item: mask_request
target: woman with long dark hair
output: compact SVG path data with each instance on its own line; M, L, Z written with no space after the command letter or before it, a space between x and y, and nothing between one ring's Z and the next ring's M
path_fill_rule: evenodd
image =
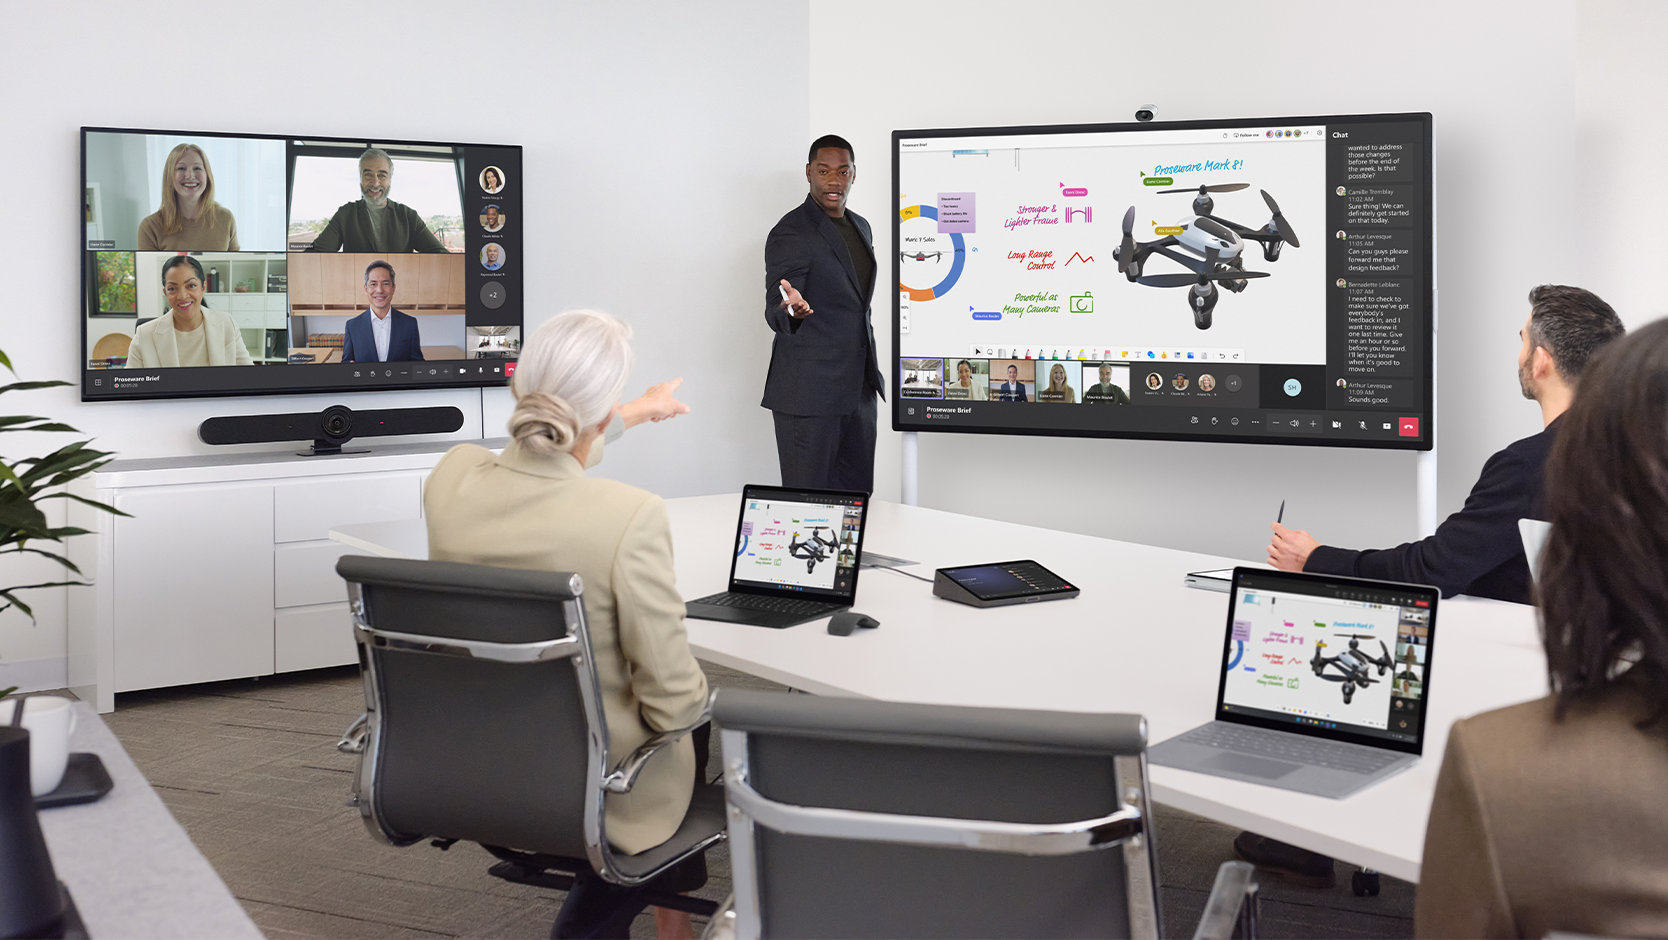
M1603 936L1668 936L1668 319L1654 323L1601 349L1584 373L1546 467L1546 501L1552 528L1539 564L1538 601L1552 695L1457 722L1451 732L1429 820L1417 904L1416 933L1436 937L1545 936L1555 932Z

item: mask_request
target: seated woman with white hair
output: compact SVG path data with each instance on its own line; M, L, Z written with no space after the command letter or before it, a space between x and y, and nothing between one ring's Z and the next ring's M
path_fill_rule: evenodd
M661 497L622 483L585 474L601 459L605 431L616 416L632 358L629 327L603 312L580 310L561 313L537 328L523 348L511 386L517 402L508 424L512 440L499 455L471 443L455 447L442 458L425 484L424 501L431 559L511 568L577 572L583 578L585 607L612 755L627 755L657 732L688 726L698 719L708 699L707 679L688 648L683 601L675 585L669 520ZM640 853L671 838L685 816L705 749L686 737L651 758L630 794L607 796L606 833L615 850ZM622 890L591 875L577 880L557 920L582 932L587 907L607 908L607 895ZM625 407L635 412L628 420L659 419L686 409L670 397L670 382ZM667 890L692 890L681 878Z

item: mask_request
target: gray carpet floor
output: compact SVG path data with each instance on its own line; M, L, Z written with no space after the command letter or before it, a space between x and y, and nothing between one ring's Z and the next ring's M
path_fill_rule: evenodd
M444 852L425 844L396 849L374 841L346 801L356 758L336 752L334 742L364 707L356 671L346 668L121 695L107 722L160 796L268 937L546 937L561 901L561 893L502 882L485 874L493 859L476 846L459 844ZM1413 885L1385 877L1380 897L1354 898L1347 865L1338 865L1336 887L1316 890L1285 884L1276 876L1262 876L1264 937L1407 937L1412 931ZM1211 821L1158 807L1157 840L1167 934L1190 936L1219 863L1231 858L1234 831ZM722 846L709 855L710 882L697 894L717 899L729 892L728 857ZM706 664L714 686L774 687L753 677ZM633 937L653 937L653 917L645 912L633 926Z

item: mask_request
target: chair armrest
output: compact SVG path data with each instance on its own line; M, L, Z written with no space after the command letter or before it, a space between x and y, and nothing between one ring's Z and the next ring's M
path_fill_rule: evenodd
M737 936L735 902L735 895L733 889L719 905L718 909L712 916L701 935L701 940L734 940Z
M362 713L343 734L337 744L338 751L351 754L360 754L364 752L369 731L369 718L368 713Z
M1227 940L1231 938L1256 937L1259 917L1258 884L1253 880L1254 866L1244 861L1227 861L1220 866L1194 934L1195 940Z
M706 704L695 721L685 727L656 733L623 760L614 771L604 776L602 783L605 790L610 793L622 794L630 792L638 775L651 757L662 748L689 734L710 720L712 700L710 694Z

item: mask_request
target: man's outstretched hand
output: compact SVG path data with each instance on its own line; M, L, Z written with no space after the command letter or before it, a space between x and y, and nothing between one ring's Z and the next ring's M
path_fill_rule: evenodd
M782 279L779 283L779 287L786 297L782 307L788 314L796 319L801 319L814 313L811 307L804 299L797 289L792 286L787 279Z

